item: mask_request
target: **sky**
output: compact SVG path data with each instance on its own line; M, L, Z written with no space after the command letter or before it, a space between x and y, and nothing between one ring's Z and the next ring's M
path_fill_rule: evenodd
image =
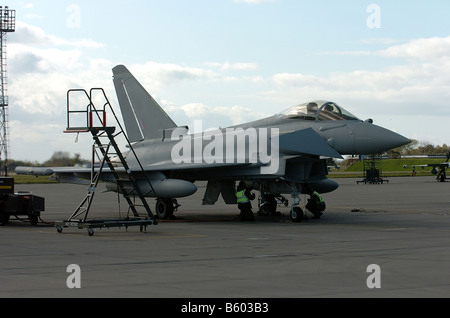
M13 1L3 4L16 11L16 31L7 35L7 90L9 98L9 159L45 162L57 151L81 154L81 158L91 158L92 137L88 134L66 134L66 94L69 89L103 87L116 112L120 114L112 79L112 68L119 64L125 65L178 125L194 126L196 120L203 120L203 129L229 126L274 115L292 106L312 100L329 100L335 102L363 120L372 118L374 123L416 140L437 145L450 144L450 18L450 1L436 0L427 1L297 0L84 0L58 1L41 0L37 1Z

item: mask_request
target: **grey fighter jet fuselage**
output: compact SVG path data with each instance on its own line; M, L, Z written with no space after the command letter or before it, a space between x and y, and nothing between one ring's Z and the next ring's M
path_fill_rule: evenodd
M204 180L210 182L208 188L220 189L225 201L229 197L229 203L235 203L232 193L225 194L226 189L234 189L233 185L236 180L246 180L248 184L264 192L290 194L295 190L302 194L301 184L308 184L321 193L331 192L338 187L337 183L326 178L327 172L326 161L322 157L334 157L339 158L343 155L379 153L409 142L409 140L391 131L373 124L369 121L361 121L334 103L323 101L315 101L309 103L293 107L284 112L271 117L240 125L214 130L209 130L209 134L202 133L191 135L187 134L187 128L179 128L179 135L173 134L176 130L166 130L161 133L161 138L146 140L135 143L133 147L140 159L148 163L154 163L146 167L165 173L166 177L194 181ZM259 145L255 145L256 151L252 151L251 143L261 143L260 131L264 132L263 137L264 143L277 136L279 140L277 158L272 158L271 162L263 164L257 160L251 161L252 157L258 157ZM244 156L237 158L239 138L242 140ZM232 147L233 159L226 161L227 143ZM174 148L184 154L176 153L184 160L174 164ZM220 155L211 154L208 147L217 153L217 136L219 136ZM212 201L204 197L204 203L213 204L217 198L217 192ZM264 173L264 169L274 165L278 166L271 169L270 174ZM267 155L273 152L269 144L267 148ZM275 128L275 136L270 135ZM334 109L329 112L324 108ZM179 147L182 142L184 147ZM310 109L308 114L308 104Z
M294 207L299 201L299 194L308 192L313 189L321 194L335 190L339 185L326 177L328 172L325 158L330 157L339 158L343 155L372 154L379 153L409 143L408 139L387 129L374 125L371 120L362 121L335 103L326 101L314 101L289 108L285 111L264 119L226 128L207 129L201 133L189 134L187 127L177 126L173 121L124 66L118 65L113 70L115 87L128 138L132 143L133 149L143 166L146 176L137 174L138 184L142 191L158 198L159 204L171 205L173 199L193 194L197 189L193 182L202 180L208 182L202 204L214 204L221 193L226 204L236 204L235 189L235 182L242 179L250 186L268 195L290 194L294 200ZM134 157L125 155L128 165L134 170L139 164ZM17 168L16 173L39 174L39 169L27 170L23 168ZM50 171L60 176L75 172L61 168ZM108 188L115 190L115 185L112 181ZM162 211L173 211L169 206ZM81 176L83 171L78 171L76 175ZM45 174L49 174L49 170L45 168ZM113 181L109 176L105 180ZM149 191L152 186L155 190Z

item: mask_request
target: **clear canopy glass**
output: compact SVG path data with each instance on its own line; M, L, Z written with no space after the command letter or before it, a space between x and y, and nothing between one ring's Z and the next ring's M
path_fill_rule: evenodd
M327 101L313 101L294 106L289 108L278 115L293 119L314 120L330 120L334 121L341 120L359 120L358 118L340 106L335 103Z

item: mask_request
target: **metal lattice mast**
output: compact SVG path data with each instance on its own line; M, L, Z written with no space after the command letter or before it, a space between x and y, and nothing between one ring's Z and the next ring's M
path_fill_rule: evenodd
M7 81L7 69L6 38L7 33L15 31L15 10L10 10L7 5L4 8L0 5L0 31L1 35L0 42L1 40L0 57L0 72L1 76L0 83L0 161L2 165L2 171L6 177L7 173L8 147L8 141L9 137L8 132L8 121L9 117L8 108Z

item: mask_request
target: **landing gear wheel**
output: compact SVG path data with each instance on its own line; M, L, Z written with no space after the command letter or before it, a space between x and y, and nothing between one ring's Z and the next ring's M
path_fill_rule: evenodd
M1 213L0 211L0 226L4 226L5 225L9 222L10 216L8 213Z
M94 230L90 228L86 231L88 231L88 235L91 236L95 235L94 234Z
M263 216L276 215L277 203L277 202L274 195L267 193L263 193L262 196L260 207L258 213L259 215Z
M31 225L36 226L38 223L38 217L37 215L32 213L32 215L31 213L29 217L31 224Z
M60 226L56 226L56 227L58 233L62 233L63 229L64 228Z
M258 213L261 216L266 216L270 215L271 211L271 209L270 204L266 203L263 203L260 207Z
M294 222L301 222L303 218L303 210L299 207L294 207L291 209L290 216L291 220Z
M174 207L171 199L157 199L155 208L156 216L157 218L162 219L169 219L173 217Z

